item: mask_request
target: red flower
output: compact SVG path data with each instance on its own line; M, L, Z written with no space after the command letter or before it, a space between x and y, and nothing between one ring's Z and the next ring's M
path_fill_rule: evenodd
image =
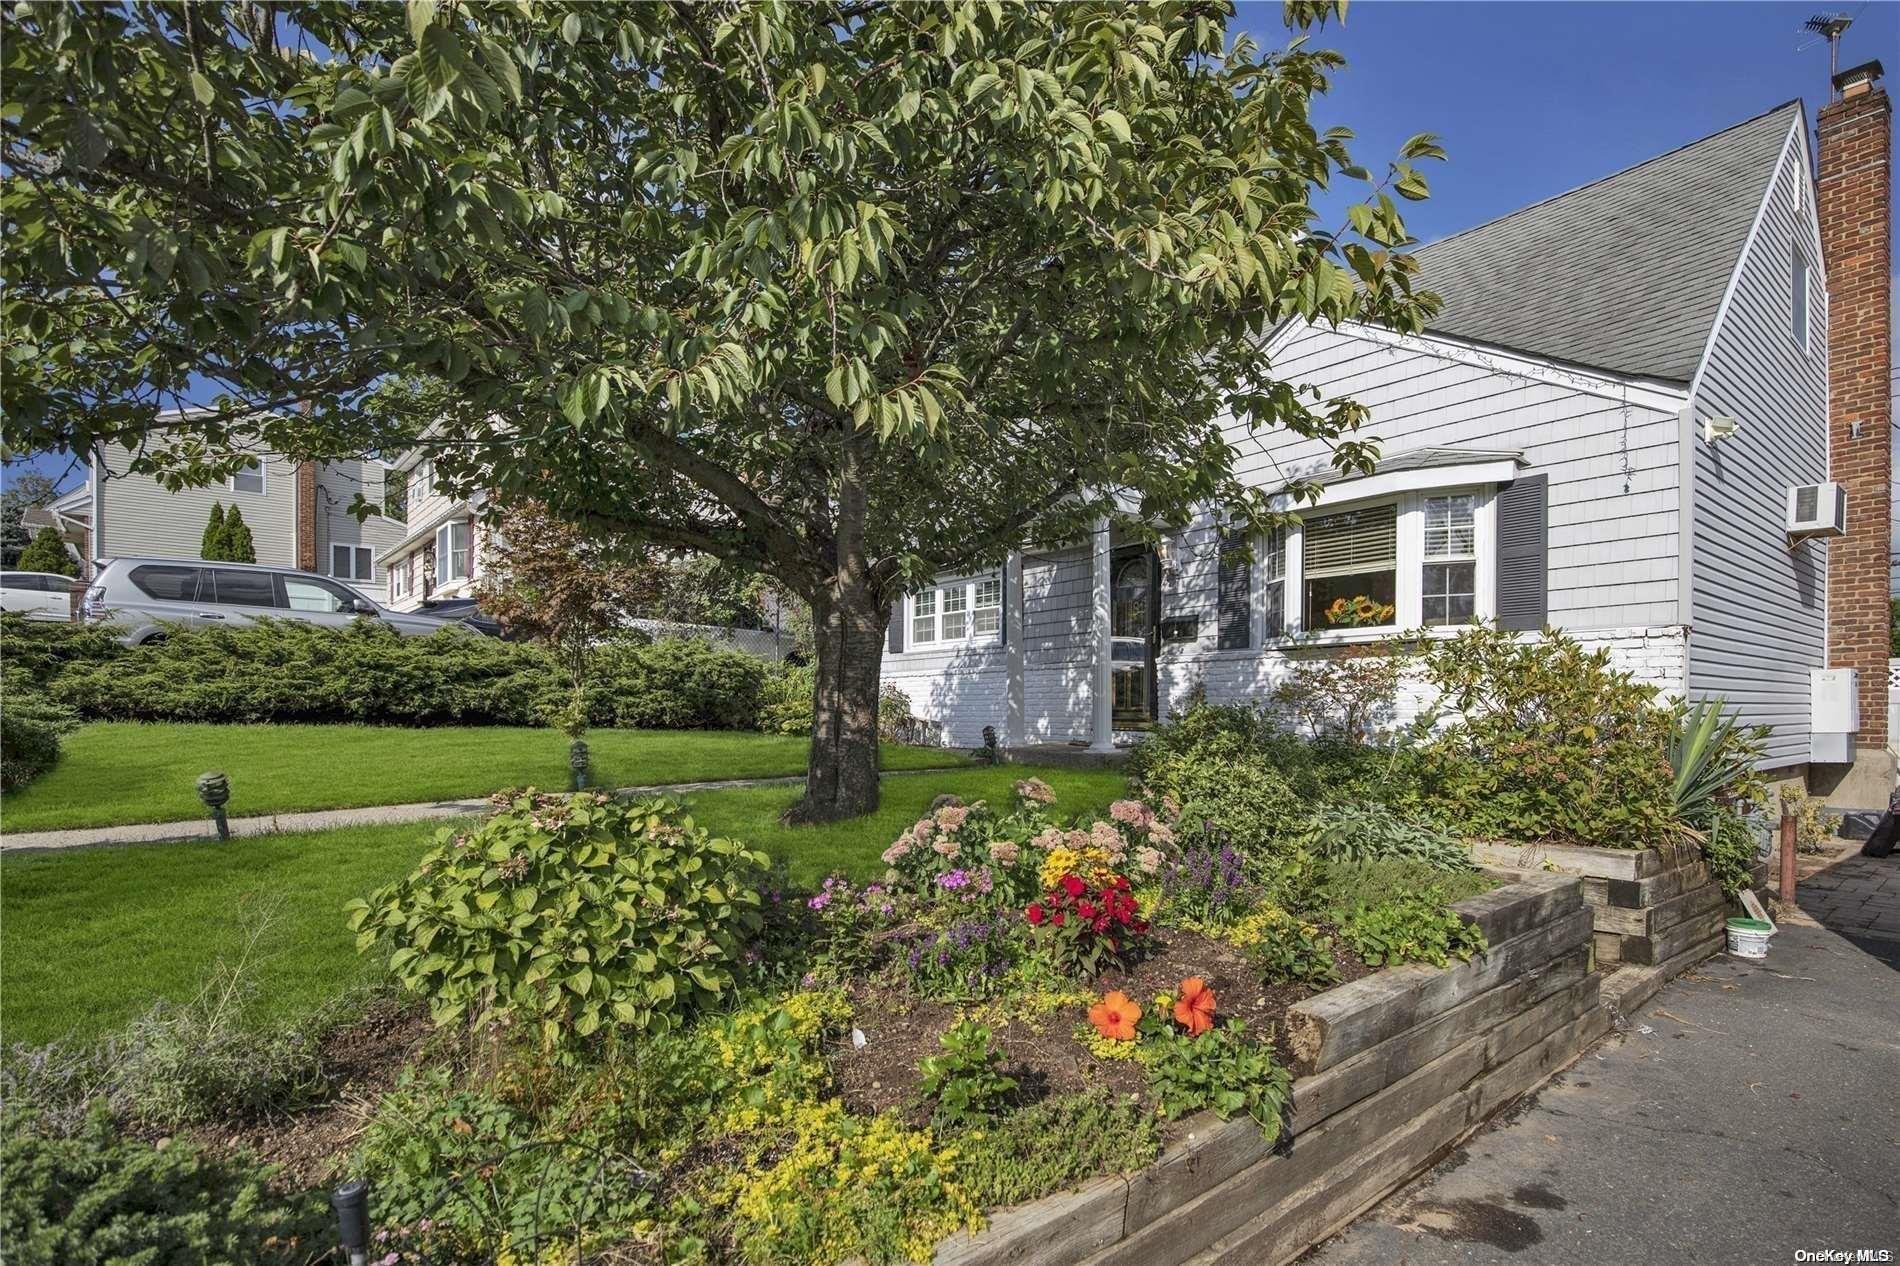
M1097 907L1089 901L1085 899L1078 902L1077 911L1084 919L1094 919L1098 912Z
M1096 917L1092 925L1094 931L1099 934L1105 931L1109 925L1109 920L1106 916Z
M1085 890L1084 881L1078 876L1071 873L1062 877L1061 885L1070 898L1079 898Z
M1045 916L1045 911L1040 903L1032 903L1027 908L1025 912L1028 922L1033 926L1038 926L1043 923Z
M1065 921L1065 913L1058 909L1051 918L1052 925L1057 926L1062 926Z

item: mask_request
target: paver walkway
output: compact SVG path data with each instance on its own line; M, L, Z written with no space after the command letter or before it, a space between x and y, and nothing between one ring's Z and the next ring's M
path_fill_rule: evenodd
M485 812L492 807L487 797L233 818L228 821L232 837L327 829L358 825L410 822ZM101 845L178 842L217 839L216 827L207 820L22 832L0 835L0 853L47 851ZM799 784L805 775L786 776L624 787L616 790L616 795L673 794L732 788ZM883 777L942 770L886 771Z
M1811 874L1797 878L1796 900L1802 911L1818 922L1849 938L1900 942L1900 849L1883 860L1859 855L1857 849Z

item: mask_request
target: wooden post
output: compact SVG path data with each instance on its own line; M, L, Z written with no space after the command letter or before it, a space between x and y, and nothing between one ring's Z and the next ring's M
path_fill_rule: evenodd
M1780 899L1791 906L1795 900L1796 874L1795 856L1796 823L1792 814L1784 812L1780 824Z

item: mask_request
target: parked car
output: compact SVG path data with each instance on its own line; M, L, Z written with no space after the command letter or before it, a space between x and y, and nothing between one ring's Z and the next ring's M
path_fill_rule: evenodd
M72 577L51 573L10 571L0 573L0 610L23 613L27 619L67 621L73 617L70 596L80 583Z
M82 599L81 616L88 623L110 623L122 627L121 641L134 647L165 636L169 626L245 625L260 617L299 620L340 628L360 619L377 619L404 636L425 636L447 628L467 628L459 622L388 610L338 580L301 570L260 565L153 558L120 558L107 561Z

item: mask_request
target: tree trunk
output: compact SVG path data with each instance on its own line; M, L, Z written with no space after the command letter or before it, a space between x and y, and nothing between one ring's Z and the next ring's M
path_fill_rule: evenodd
M878 700L886 630L886 607L873 578L865 544L867 498L862 474L870 441L868 433L855 432L844 435L838 478L836 534L829 578L808 595L813 614L815 663L813 724L805 796L787 815L795 822L828 822L859 816L875 810L879 802Z
M822 594L813 605L815 656L814 711L805 796L790 812L790 820L804 822L836 821L875 811L879 802L878 700L885 635L885 614L866 588L862 593Z

